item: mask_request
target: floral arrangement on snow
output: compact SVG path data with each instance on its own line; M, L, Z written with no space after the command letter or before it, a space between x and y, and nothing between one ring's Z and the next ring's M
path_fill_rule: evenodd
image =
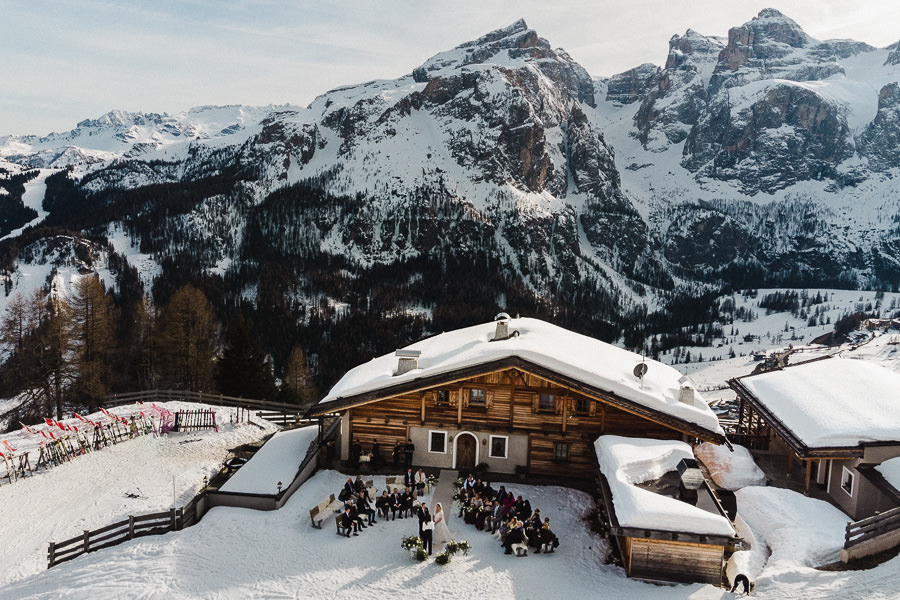
M402 538L401 545L404 549L410 552L416 560L423 561L427 559L427 553L424 548L424 541L417 536L407 536Z
M462 552L464 556L467 555L470 548L470 546L468 542L464 540L457 542L453 541L449 542L445 545L445 550L435 557L435 562L440 565L445 565L451 561L451 557L458 552Z
M429 488L429 489L433 489L435 487L436 483L436 479L434 474L429 474L427 480Z
M454 483L454 487L458 490L462 488L464 482L463 480L460 476Z

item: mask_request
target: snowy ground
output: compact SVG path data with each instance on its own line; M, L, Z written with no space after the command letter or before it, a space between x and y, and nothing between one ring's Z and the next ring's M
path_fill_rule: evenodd
M435 598L578 598L602 593L603 597L699 599L733 597L727 591L707 585L656 586L625 578L622 568L604 564L605 543L589 530L582 518L592 508L589 495L559 487L511 486L550 518L563 544L553 556L507 557L491 536L451 518L451 533L472 543L472 551L442 567L431 561L417 564L400 546L401 537L416 533L415 520L382 521L353 539L337 537L330 518L321 531L309 527L308 509L341 488L346 476L334 471L321 471L303 485L280 511L262 512L231 508L213 508L198 525L176 533L140 538L45 570L47 545L126 517L185 504L231 448L274 432L247 425L229 425L230 409L219 409L220 432L187 432L160 437L144 436L85 456L12 484L0 484L0 600L28 598L335 598L364 599L409 596ZM897 598L900 585L900 557L866 571L826 572L812 568L837 559L848 517L830 505L789 491L752 485L756 474L746 455L715 452L716 471L737 491L740 522L754 548L735 555L728 572L746 572L756 581L755 598ZM230 485L248 491L268 491L273 476L283 481L294 471L308 432L280 435L243 468ZM847 353L900 371L892 336L885 333ZM753 368L746 357L715 362L690 377L714 387ZM26 448L29 434L18 432L0 437ZM375 487L384 488L384 477L375 477ZM120 407L122 415L135 411L134 407ZM170 411L184 407L171 402Z
M335 536L331 519L318 531L309 526L308 509L342 486L345 476L335 471L321 471L303 485L280 511L262 512L232 508L213 508L198 525L176 533L142 538L81 557L45 571L46 541L67 537L83 528L98 527L130 513L157 510L171 505L171 476L176 473L179 505L187 499L202 476L224 456L224 448L264 433L253 426L225 426L218 432L195 432L156 438L148 435L80 458L27 480L0 487L2 546L0 599L43 598L333 598L368 599L407 596L435 598L571 598L602 591L605 597L700 599L732 597L726 590L704 585L657 586L627 579L621 568L603 564L605 544L583 522L592 502L583 492L556 487L514 485L510 487L550 517L562 544L555 555L506 556L492 536L451 517L450 528L455 537L473 544L468 556L456 555L448 566L416 562L399 546L402 537L416 532L416 520L381 521L354 539ZM810 566L834 560L842 542L845 517L830 505L788 491L749 486L738 492L740 511L756 538L754 549L740 556L741 568L755 577L757 598L888 598L900 583L900 558L865 572L818 572ZM278 463L263 455L255 467L269 473ZM305 432L274 438L297 441ZM375 477L376 487L384 488L384 477Z
M252 425L230 425L229 408L216 408L221 425L218 432L193 432L171 433L161 437L141 436L77 457L66 463L10 483L0 479L0 586L46 570L48 542L70 539L88 529L96 529L126 518L130 514L144 514L184 506L202 486L203 478L216 472L231 448L255 441L277 430L274 425L263 422L264 431ZM21 453L40 445L31 438L43 439L20 431L1 436ZM172 402L160 404L170 410L195 409L200 405ZM130 415L136 409L124 406L112 410L122 415ZM51 431L46 425L31 427L37 431ZM105 418L100 412L89 416L95 421ZM65 424L78 424L77 419L65 419ZM37 463L35 454L30 458L33 466ZM0 474L6 470L0 463Z

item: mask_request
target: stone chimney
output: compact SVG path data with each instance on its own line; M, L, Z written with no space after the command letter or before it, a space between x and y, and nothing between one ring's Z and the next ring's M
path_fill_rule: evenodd
M421 354L421 351L417 350L408 350L402 349L396 351L394 355L398 357L398 368L394 375L401 375L413 370L418 369L418 358Z
M682 385L680 388L678 398L679 402L692 406L694 406L694 388L689 385Z
M511 318L507 313L503 312L495 316L496 327L495 334L491 341L507 340L510 337L509 322Z

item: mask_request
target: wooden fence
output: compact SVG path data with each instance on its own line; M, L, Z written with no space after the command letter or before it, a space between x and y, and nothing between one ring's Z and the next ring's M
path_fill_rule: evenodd
M116 545L128 540L147 535L155 535L184 528L183 509L172 509L168 511L136 516L131 515L125 520L92 531L86 530L80 535L61 542L50 542L48 554L48 568L77 557L84 553L98 550Z
M251 409L258 417L285 427L290 426L301 426L314 422L302 418L301 407L295 404L291 404L252 399L184 390L148 390L111 395L105 398L103 404L106 407L138 403L178 401L208 404L212 405L245 408Z
M264 510L276 510L282 507L296 490L316 471L320 447L318 439L313 441L290 484L275 494L248 494L221 492L217 490L205 489L196 496L183 508L137 516L130 516L125 520L94 530L86 530L80 535L61 542L49 542L48 568L77 557L85 553L110 547L141 536L162 534L192 526L199 522L209 509L215 506L233 506ZM340 422L339 418L333 420L321 435L322 440L332 438L339 430Z
M848 523L845 533L845 541L844 548L849 549L857 545L882 535L896 531L900 526L900 507L857 521Z

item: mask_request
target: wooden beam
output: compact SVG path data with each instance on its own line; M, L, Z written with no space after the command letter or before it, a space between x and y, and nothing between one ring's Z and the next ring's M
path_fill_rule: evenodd
M421 394L421 414L420 419L421 423L424 423L425 419L425 400L428 393L427 391L423 391Z
M811 465L812 461L806 458L805 463L805 484L804 491L805 495L809 495L810 482L811 474Z

